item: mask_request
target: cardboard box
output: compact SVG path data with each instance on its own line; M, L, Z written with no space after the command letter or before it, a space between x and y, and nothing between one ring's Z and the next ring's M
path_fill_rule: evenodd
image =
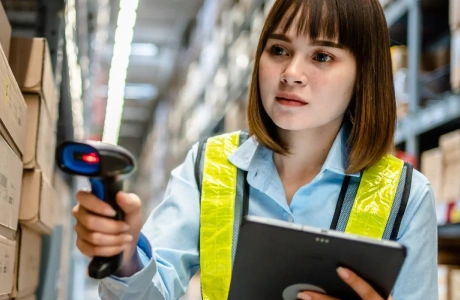
M52 178L53 172L56 141L56 133L52 126L49 114L41 97L37 94L24 94L24 98L28 107L28 117L26 147L23 159L25 169L30 169L39 168L43 173L46 179L50 182Z
M35 294L27 296L23 297L17 298L14 300L36 300L37 298Z
M443 199L448 202L456 201L460 199L460 162L450 163L445 164L444 178L443 193Z
M43 176L42 172L36 169L34 170L25 170L23 180L21 205L20 208L19 220L21 224L32 229L38 233L45 234L49 234L52 232L54 225L54 212L56 199L55 192L51 185Z
M454 270L452 270L450 276L450 293L451 299L456 300L460 300L460 270L458 269Z
M12 29L8 19L5 11L0 1L0 45L4 52L6 57L8 57L9 56L10 44Z
M460 92L460 28L459 28L454 31L452 31L451 42L451 80L452 90L458 92Z
M41 236L37 233L21 225L18 234L16 241L18 246L16 250L15 267L15 275L10 296L14 298L19 298L35 294L39 283L39 279L41 256Z
M460 28L460 0L450 0L449 11L449 19L450 26L452 30Z
M14 261L16 250L16 241L7 239L4 237L0 236L0 299L9 299L8 295L10 294L13 285L14 279Z
M31 39L25 38L13 38L11 42L10 55L9 61L14 74L20 88L23 93L37 93L41 95L45 102L54 124L56 109L55 110L56 98L54 79L50 55L48 45L46 39L42 38L35 38Z
M16 231L17 227L19 212L23 171L23 164L21 160L8 145L4 139L0 136L0 227L2 226L12 231Z
M8 64L8 61L3 51L0 48L0 130L0 134L3 135L9 144L17 153L19 157L22 157L24 150L26 131L26 126L27 108L21 92L10 68Z
M453 298L453 291L454 291L456 287L452 286L452 275L458 273L460 270L460 266L450 265L439 265L438 268L438 282L439 300L456 300L459 298Z
M441 136L440 136L439 140L439 144L444 156L444 159L445 163L450 163L460 161L460 130L456 130Z
M444 202L443 199L442 188L443 190L443 177L444 173L443 162L443 157L441 149L437 148L431 150L423 152L421 156L421 171L427 178L430 182L433 190L436 203L440 203Z

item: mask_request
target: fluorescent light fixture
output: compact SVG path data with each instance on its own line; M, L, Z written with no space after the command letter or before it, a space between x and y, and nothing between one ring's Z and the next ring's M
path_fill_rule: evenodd
M120 0L120 9L117 22L117 28L115 34L115 42L110 72L109 73L108 94L106 111L103 135L103 141L108 143L117 144L119 135L124 103L127 70L129 63L129 58L131 54L131 47L133 36L133 32L137 16L137 11L139 0Z
M125 83L125 86L117 86L115 81L117 76L114 76L112 83L114 87L111 91L116 95L118 93L124 93L124 99L134 99L140 101L150 101L157 98L158 94L158 90L157 87L151 84L133 84ZM98 87L97 93L99 97L108 98L108 86L103 85Z
M158 55L159 51L159 49L157 45L150 43L133 43L131 49L131 56L137 56L154 57Z
M75 42L76 14L75 0L68 0L66 4L65 26L66 48L65 50L67 55L70 87L71 107L72 112L74 137L76 139L80 139L84 138L83 106L82 99L82 75L80 66L78 60L78 47Z

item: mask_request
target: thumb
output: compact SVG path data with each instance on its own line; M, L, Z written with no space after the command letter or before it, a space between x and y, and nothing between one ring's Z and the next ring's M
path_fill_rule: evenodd
M119 192L116 199L117 203L121 209L125 212L125 215L134 215L140 213L141 207L141 202L140 198L136 195L134 194L130 194L122 192Z

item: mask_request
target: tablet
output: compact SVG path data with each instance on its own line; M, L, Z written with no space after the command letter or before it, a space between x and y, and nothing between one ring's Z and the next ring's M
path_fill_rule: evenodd
M338 277L336 270L339 266L346 267L352 270L368 282L386 300L390 295L406 256L406 248L398 243L390 241L381 241L330 230L323 230L298 224L293 224L272 219L250 216L243 218L238 240L229 295L229 300L271 300L297 300L296 293L306 290L320 292L336 298L343 299L357 300L361 299L350 287Z

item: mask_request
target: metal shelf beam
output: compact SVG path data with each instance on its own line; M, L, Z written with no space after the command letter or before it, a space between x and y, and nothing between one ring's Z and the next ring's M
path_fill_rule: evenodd
M460 239L460 223L456 224L453 224L438 226L438 237L444 239Z
M407 13L411 5L414 1L418 3L418 0L399 0L397 1L392 3L388 5L385 9L385 14L387 21L388 27L390 27L394 25L403 15Z
M434 104L406 117L398 122L395 138L395 143L398 144L403 142L411 136L416 136L439 127L452 121L460 118L460 95L447 95L445 98Z

